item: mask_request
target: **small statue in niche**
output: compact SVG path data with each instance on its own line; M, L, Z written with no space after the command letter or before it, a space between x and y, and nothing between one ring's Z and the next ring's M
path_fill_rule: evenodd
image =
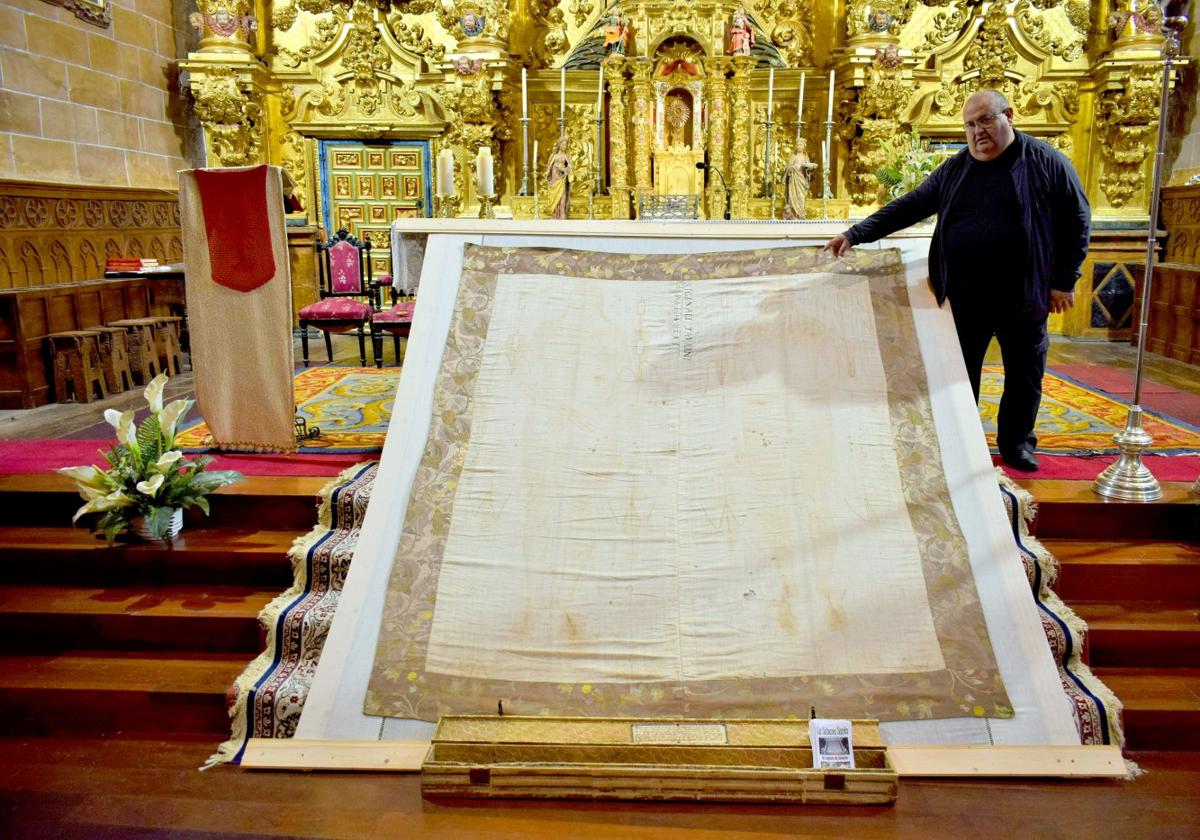
M690 121L691 113L686 103L681 97L671 96L668 101L665 114L668 132L667 147L671 149L685 147L689 145L686 141L686 128Z
M552 219L567 219L570 196L570 187L573 174L573 166L568 153L568 138L562 135L558 141L555 151L549 159L546 171L547 190L546 203Z
M784 174L785 199L783 216L785 220L805 219L805 206L811 187L812 174L818 166L811 161L806 151L806 139L801 137L797 141L795 152L788 161Z
M605 53L609 55L614 54L625 55L626 51L629 31L628 24L618 7L614 6L603 19L602 26Z
M734 13L730 26L729 37L729 54L734 55L750 55L756 37L754 31L744 7L739 7Z

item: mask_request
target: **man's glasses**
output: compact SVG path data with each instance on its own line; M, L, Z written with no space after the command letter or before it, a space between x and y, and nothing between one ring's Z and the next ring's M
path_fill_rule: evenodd
M973 121L968 121L964 123L964 128L968 133L980 128L989 129L1004 112L998 112L983 116Z

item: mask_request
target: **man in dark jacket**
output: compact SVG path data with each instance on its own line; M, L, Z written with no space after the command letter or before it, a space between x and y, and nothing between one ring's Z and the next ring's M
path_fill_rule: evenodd
M875 241L937 213L938 218L929 251L930 284L939 303L950 300L969 378L978 402L983 359L993 334L1000 345L1006 380L999 410L997 443L1003 460L1018 469L1032 471L1038 468L1033 430L1040 402L1048 339L1046 324L1048 314L1068 311L1074 303L1073 289L1087 251L1091 210L1077 175L1069 161L1049 145L1013 129L1013 111L1002 94L985 89L969 97L963 111L968 147L938 167L923 184L827 242L826 247L839 257L858 244Z

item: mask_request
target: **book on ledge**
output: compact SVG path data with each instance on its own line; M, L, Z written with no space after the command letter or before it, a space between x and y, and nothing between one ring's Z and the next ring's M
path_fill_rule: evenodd
M105 276L132 275L146 275L160 273L183 273L183 263L161 263L156 259L128 258L107 258L105 265Z

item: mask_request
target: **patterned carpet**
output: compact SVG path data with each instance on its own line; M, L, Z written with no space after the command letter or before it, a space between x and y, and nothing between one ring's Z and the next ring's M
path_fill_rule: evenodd
M1040 453L1081 456L1117 453L1112 437L1124 426L1128 404L1048 369L1043 384L1043 398L1035 430ZM1147 452L1161 454L1197 454L1200 450L1200 427L1147 409L1143 416L1143 427L1155 440ZM988 364L984 368L981 386L980 413L989 444L995 453L996 422L1003 385L1002 367Z
M321 433L318 438L306 441L299 451L303 453L349 452L374 453L381 451L386 433L400 372L399 368L366 368L326 366L300 370L294 376L294 391L299 416L305 419L309 428L318 427ZM209 428L202 422L197 422L179 435L178 446L190 450L202 449L208 445Z

